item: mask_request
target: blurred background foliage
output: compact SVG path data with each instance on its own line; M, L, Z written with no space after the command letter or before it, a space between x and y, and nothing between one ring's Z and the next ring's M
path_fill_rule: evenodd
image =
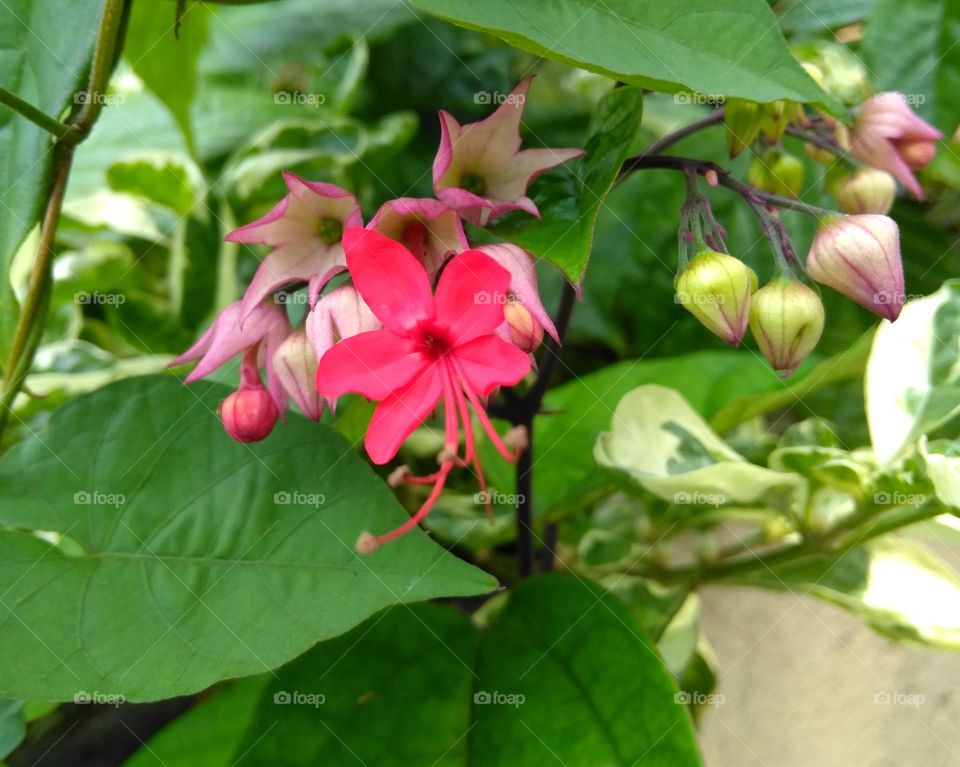
M484 94L507 94L527 71L538 74L524 115L527 145L579 146L596 102L612 86L610 79L511 48L495 37L461 29L389 0L281 0L253 5L188 4L177 41L168 33L175 3L135 3L123 58L112 81L109 101L90 139L79 148L58 236L51 319L6 440L9 445L42 428L54 408L117 379L162 371L247 284L264 251L222 242L226 232L265 213L284 192L280 170L342 185L359 195L367 221L383 201L399 196L432 196L430 167L439 141L438 108L464 121L481 118L493 108ZM684 691L709 693L716 682L709 643L697 631L698 598L678 572L710 562L736 542L698 535L732 523L758 543L793 542L793 534L848 518L847 498L856 498L856 514L876 513L876 493L938 496L945 512L953 507L955 430L946 419L929 419L908 436L911 442L928 433L931 441L890 472L856 452L877 439L864 399L864 378L876 318L826 289L827 327L817 352L784 388L750 342L732 352L674 301L677 219L685 188L678 174L646 170L614 189L601 212L581 303L575 308L558 375L537 428L536 510L540 521L564 519L559 535L565 565L600 578L630 605ZM947 135L935 162L920 174L930 197L923 205L902 197L891 214L900 225L908 294L932 295L958 271L960 164L954 133L960 121L959 9L949 0L776 0L771 6L795 55L822 68L830 93L851 107L871 94L891 87L915 96L915 109ZM748 499L727 510L708 502L679 508L645 479L638 482L613 453L594 461L594 444L624 397L642 384L670 387L704 420L691 427L722 436L759 472L777 452L779 471L800 474L822 518L797 522L776 499ZM819 550L798 562L732 579L765 588L805 588L858 614L888 636L942 648L960 646L960 578L925 550L923 541L956 547L957 531L946 515L911 529L915 538L899 548L881 542L828 555ZM450 494L426 525L441 541L456 541L467 557L506 577L515 525L509 508L499 508L491 526L467 495ZM729 233L729 249L756 270L762 284L771 273L769 251L749 210L732 193L711 190L715 213ZM632 153L713 108L650 92ZM239 711L250 720L269 680L261 677L221 691L190 716L222 723ZM914 334L873 357L877 378L892 377L906 348L944 336L954 346L956 330L945 313L936 329L918 320ZM721 127L691 135L670 151L719 162L745 178L750 155L728 161ZM936 580L941 612L905 599L903 588L877 595L876 573L918 574L919 590ZM807 156L800 141L787 137L784 146L804 161L803 200L833 208L824 166ZM336 428L353 441L362 433L369 408L354 401L342 406ZM183 733L203 729L182 721L153 745L175 765ZM405 448L407 461L429 463L438 446L427 428ZM798 251L804 253L814 233L809 218L783 214ZM557 304L563 279L553 266L542 264L541 285L547 307ZM36 237L24 244L11 272L14 289L22 294ZM960 402L951 370L929 384L950 402ZM0 718L18 743L25 714L14 704ZM492 486L510 492L513 481L508 468L490 461ZM930 455L942 456L939 487L927 477ZM625 578L623 563L643 556L646 566ZM958 298L949 288L936 301L955 308ZM678 518L690 537L668 535ZM677 553L689 555L680 570L670 569ZM715 485L687 488L708 497ZM236 375L228 367L218 376L229 383Z

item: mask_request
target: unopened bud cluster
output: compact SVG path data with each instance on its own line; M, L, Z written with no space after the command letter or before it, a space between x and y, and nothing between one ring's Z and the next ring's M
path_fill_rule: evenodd
M817 292L794 275L791 266L784 266L776 277L758 290L756 274L740 260L728 254L705 249L693 257L677 277L675 285L677 300L709 330L733 345L739 345L748 325L761 351L775 370L787 377L813 351L823 331L825 320L824 308ZM904 280L900 256L898 227L892 219L879 214L837 215L823 219L807 259L806 272L810 279L834 289L876 314L891 321L898 317L904 300Z

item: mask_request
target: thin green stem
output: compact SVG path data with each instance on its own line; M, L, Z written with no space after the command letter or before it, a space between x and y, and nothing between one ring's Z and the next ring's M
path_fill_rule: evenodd
M641 574L668 584L686 584L693 588L702 583L733 579L754 572L772 569L776 566L805 559L826 556L839 557L875 538L938 515L944 511L938 503L928 503L917 507L892 509L881 516L864 519L864 514L857 514L822 535L796 543L784 545L761 553L708 564L700 564L670 568L646 567L635 565L626 570L632 574Z
M58 138L62 138L71 130L70 126L52 117L7 89L0 87L0 103L32 122L37 126Z
M55 238L72 164L75 146L86 137L100 113L112 69L116 62L117 45L131 0L106 0L93 53L85 103L69 124L69 130L58 136L52 167L51 185L41 225L40 241L4 374L3 389L0 399L0 435L5 430L16 398L32 365L34 355L42 337L50 302L52 266Z
M105 102L105 96L111 73L116 61L115 53L118 40L123 23L125 7L130 0L106 0L94 50L85 101L80 111L71 122L71 132L63 139L72 143L78 143L86 137L99 116Z
M724 111L722 106L703 118L665 135L652 143L642 152L641 156L655 155L660 154L671 146L705 128L721 123L724 117Z

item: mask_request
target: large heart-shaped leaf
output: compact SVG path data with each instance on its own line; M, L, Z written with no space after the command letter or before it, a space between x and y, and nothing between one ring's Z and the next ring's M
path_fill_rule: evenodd
M283 669L268 685L256 715L235 753L241 767L363 763L383 767L502 767L538 767L561 756L566 767L657 765L685 767L701 764L684 703L662 661L628 609L596 585L568 576L542 576L521 583L487 630L479 635L464 616L452 608L430 605L394 608L342 637L322 644Z
M701 764L684 701L653 646L626 607L595 584L569 576L545 576L522 583L511 596L507 607L482 642L478 659L475 703L482 694L488 702L474 707L476 726L470 734L472 765L544 765L560 756L567 767L623 766L688 767ZM510 700L523 703L511 707Z
M682 3L670 3L659 0L554 0L548 3L525 0L488 0L480 4L471 0L414 0L414 6L461 26L496 35L512 45L544 57L569 63L641 87L672 92L685 89L716 96L736 96L762 102L784 99L817 103L841 114L843 109L816 86L791 56L767 3L762 0L686 0Z
M264 442L246 446L227 439L215 411L227 390L209 383L186 387L170 376L124 380L71 402L53 417L49 426L9 452L0 469L0 696L68 700L79 692L119 695L138 700L162 698L200 690L221 679L267 671L300 654L317 641L344 632L386 605L435 597L479 594L497 585L491 577L457 560L417 531L367 558L353 552L360 531L388 531L406 517L386 486L334 431L293 415Z
M0 5L0 83L49 115L57 116L76 94L80 76L90 58L103 0L75 0L67 4L53 0L4 0ZM17 303L8 278L12 258L38 220L52 159L52 139L46 132L0 105L0 365L5 364L17 316Z

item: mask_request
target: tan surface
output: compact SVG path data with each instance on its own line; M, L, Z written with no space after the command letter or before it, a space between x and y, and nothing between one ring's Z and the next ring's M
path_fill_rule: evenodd
M719 693L725 697L722 704L705 712L700 728L701 744L708 767L827 767L846 765L861 767L960 767L960 652L948 653L899 645L883 638L843 611L813 598L748 589L715 587L702 592L703 608L702 627L717 654L720 670Z

